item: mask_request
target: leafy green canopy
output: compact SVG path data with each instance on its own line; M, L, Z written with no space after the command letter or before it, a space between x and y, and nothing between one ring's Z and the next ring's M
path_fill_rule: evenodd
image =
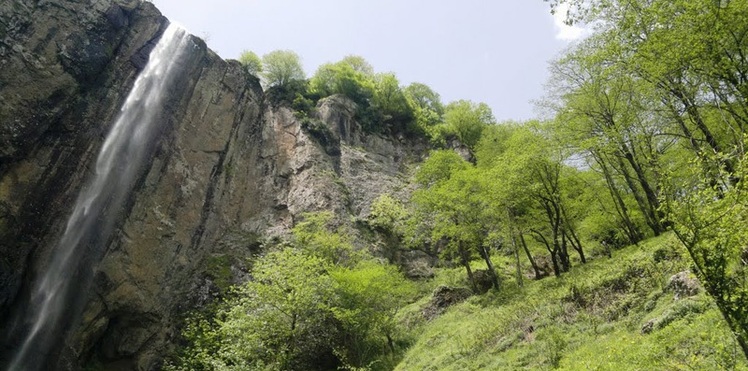
M618 217L632 240L637 239L632 221L641 215L654 235L672 227L691 256L697 274L735 334L744 354L748 357L748 315L743 308L748 307L743 271L745 243L742 232L745 198L745 135L748 123L748 22L748 3L743 1L683 0L561 0L552 2L570 4L570 19L596 25L597 34L581 43L556 64L554 73L560 89L553 102L558 113L559 132L568 144L593 159L592 166L602 174L613 198Z
M473 149L480 139L482 132L487 126L496 124L496 121L489 106L484 103L476 103L464 100L460 100L449 104L445 107L443 124L439 125L436 131L437 141L443 142L452 139L456 139L469 148Z
M255 53L248 50L244 50L240 56L239 61L245 68L250 74L257 76L262 72L262 61L260 57Z
M355 251L346 237L332 228L333 221L330 213L306 214L305 219L293 229L294 239L292 245L285 245L257 259L251 271L252 280L235 288L232 296L220 306L213 317L194 316L189 322L184 334L191 345L185 349L177 364L168 366L171 370L257 370L301 370L367 367L374 364L382 356L395 352L396 340L400 336L394 318L395 312L414 295L413 285L394 267L377 262L363 252Z
M289 50L277 50L262 56L262 69L261 76L265 86L269 87L278 86L284 86L293 81L304 80L305 76L301 62L301 58L294 52Z

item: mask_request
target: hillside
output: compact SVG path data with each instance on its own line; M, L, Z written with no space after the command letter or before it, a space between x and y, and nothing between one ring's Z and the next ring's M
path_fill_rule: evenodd
M672 276L687 271L689 264L673 235L665 235L614 252L613 258L600 257L583 266L578 266L561 279L549 277L538 281L525 281L525 286L520 288L515 280L507 280L500 291L472 297L451 307L442 315L430 321L424 320L422 312L432 298L428 295L400 311L397 318L409 332L413 343L395 370L502 370L535 369L590 370L687 370L748 369L748 365L716 307L689 274L688 287L670 281ZM431 286L450 281L450 269L438 272Z

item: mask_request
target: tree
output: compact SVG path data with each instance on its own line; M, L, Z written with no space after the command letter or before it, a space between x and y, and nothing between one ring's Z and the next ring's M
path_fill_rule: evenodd
M404 89L404 93L413 101L415 106L423 110L427 110L432 112L439 116L444 115L444 107L441 101L440 95L425 84L414 82L409 85Z
M465 100L461 100L448 104L445 109L444 118L441 134L444 139L449 139L449 137L453 137L470 148L474 148L481 136L482 131L486 126L495 124L495 119L489 106L484 103L475 103Z
M310 80L310 89L313 93L323 97L335 94L341 94L346 96L361 106L368 107L374 94L375 85L373 75L370 71L371 67L360 57L350 56L336 63L327 63L320 66Z
M414 82L407 86L403 91L410 105L413 109L415 124L421 131L431 136L434 136L433 129L443 121L444 107L438 94L425 84Z
M609 38L592 36L576 47L551 66L557 103L555 109L557 116L554 122L556 135L564 142L575 147L583 156L587 156L602 171L615 198L620 215L625 224L633 243L639 241L631 221L631 216L616 183L623 182L628 189L627 193L635 199L639 209L654 234L659 235L666 229L662 221L664 214L659 210L658 167L659 149L666 147L669 140L660 135L664 131L660 120L651 114L653 108L647 102L655 100L644 82L630 76L626 71L607 60L608 56L601 56L600 50Z
M403 126L413 120L413 110L405 96L396 77L393 73L383 73L375 76L375 86L373 98L373 107L383 115L384 121L387 124L399 126ZM393 127L397 131L404 128Z
M251 75L258 76L262 71L262 61L258 55L252 51L244 50L240 56L239 61Z
M280 251L270 253L258 260L252 270L253 279L237 289L236 295L218 310L216 323L212 326L204 321L191 332L191 340L199 339L182 359L183 369L249 369L294 370L308 369L309 365L325 366L325 359L334 359L332 348L337 336L328 323L334 317L329 307L334 304L334 282L325 272L326 262L293 248L286 248Z
M340 63L346 64L351 67L355 71L361 73L368 76L374 76L374 70L372 66L361 56L353 55L348 55L341 60Z
M486 189L482 196L488 204L488 209L492 211L492 223L503 227L494 230L494 237L509 242L504 245L511 245L515 254L517 265L517 281L521 286L522 282L521 266L519 256L521 247L529 262L537 279L543 277L523 235L529 232L529 226L534 217L530 217L532 205L532 201L527 192L523 172L513 165L510 155L506 152L509 148L514 131L522 125L515 123L505 123L486 128L476 148L477 167L485 179Z
M381 195L372 202L370 213L368 218L369 224L374 230L380 233L384 236L386 248L385 254L388 260L392 265L400 262L400 253L402 239L406 232L406 221L409 216L408 210L404 207L400 201L385 193Z
M507 219L512 225L521 226L520 231L525 230L548 250L553 264L554 272L557 276L570 268L571 263L568 251L568 246L576 250L582 262L586 262L583 246L577 232L577 216L569 211L569 201L571 195L566 174L570 171L563 163L567 157L543 135L544 126L538 122L515 127L503 145L504 149L498 159L494 160L490 173L495 180L493 184L494 202L507 209Z
M473 290L479 291L470 263L476 252L484 260L494 288L499 289L499 279L490 257L491 246L485 243L490 229L491 219L480 211L490 212L483 196L485 185L479 175L479 171L451 150L434 151L415 177L422 188L413 193L412 201L422 210L414 215L426 219L429 229L431 243L445 242L446 246L441 255L447 259L457 258L464 267Z
M293 81L305 79L305 74L302 67L300 58L295 52L288 50L278 50L265 54L262 58L262 63L263 69L261 74L265 86L269 87L278 86L284 86Z
M330 271L330 277L334 280L337 303L332 309L336 319L341 322L344 341L344 364L355 367L365 367L380 355L396 352L395 337L399 325L395 320L395 314L414 294L414 287L394 266L381 264L371 261L364 261L353 268L338 267Z
M180 358L179 366L167 366L172 370L254 369L271 370L316 370L361 368L374 364L396 351L399 337L394 315L414 294L413 285L393 266L380 263L362 251L355 252L346 237L332 228L331 213L313 213L304 215L304 221L293 228L293 240L282 244L254 261L250 280L236 288L226 301L219 304L214 318L196 317L189 321L185 334L191 344Z
M726 181L715 186L713 179L700 171L701 165L691 167L693 176L688 184L672 184L667 200L668 215L674 222L674 232L687 250L695 266L695 272L709 294L714 300L722 315L732 330L746 357L748 356L748 269L748 231L745 227L748 215L748 200L746 183L742 180L733 185L727 176L722 177ZM748 162L748 156L744 155L737 164L738 178L745 179ZM681 192L686 187L689 192Z
M296 224L292 230L293 234L293 242L298 248L304 250L309 254L319 258L323 261L335 265L342 265L349 266L357 264L363 257L362 253L354 249L350 237L350 233L334 228L333 214L328 211L313 213L303 213L301 221Z
M746 238L743 227L746 213L745 179L745 134L748 122L748 61L745 57L748 46L748 3L736 1L692 0L614 0L609 1L555 0L553 4L564 3L571 5L571 21L579 20L597 24L599 44L589 46L599 65L610 71L617 71L614 80L603 78L603 88L586 97L600 101L611 97L610 92L626 91L648 98L629 111L640 120L654 124L654 135L667 140L648 142L637 136L620 135L626 131L616 130L619 135L606 138L627 141L630 152L613 153L597 150L598 163L619 172L627 182L640 177L634 164L647 164L646 158L633 153L633 149L649 147L657 156L649 159L662 164L653 168L665 174L658 183L667 185L666 193L651 198L644 189L646 202L665 196L666 226L671 223L675 233L688 251L698 276L738 339L744 353L748 358L748 295L745 290ZM608 81L631 81L628 89L620 90ZM619 104L628 105L626 100L612 99ZM648 225L656 219L650 214ZM608 184L614 184L616 179L607 179ZM631 162L629 154L639 159ZM632 170L631 177L623 173ZM604 169L603 175L612 173Z

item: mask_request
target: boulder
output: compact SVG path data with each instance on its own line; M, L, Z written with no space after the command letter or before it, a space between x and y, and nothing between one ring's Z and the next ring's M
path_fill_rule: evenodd
M693 296L697 294L701 291L701 287L697 279L691 275L690 271L682 271L670 277L667 284L667 288L673 291L676 300L687 297Z
M428 320L431 320L442 314L447 308L463 301L473 295L473 291L468 288L462 287L451 287L443 285L439 285L433 292L431 301L429 303L422 311L423 316Z

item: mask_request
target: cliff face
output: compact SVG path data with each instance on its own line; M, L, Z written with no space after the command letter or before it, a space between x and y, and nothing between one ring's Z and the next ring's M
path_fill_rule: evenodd
M250 256L252 236L283 234L304 211L332 210L342 218L367 215L369 203L381 193L402 191L407 165L419 160L423 149L403 139L363 134L354 119L355 106L344 98L332 97L320 102L318 119L329 129L331 143L325 143L303 128L290 110L267 103L256 78L246 74L237 62L222 60L194 37L187 58L179 63L180 79L168 96L157 141L123 209L107 211L116 226L99 258L95 256L78 291L79 309L49 360L63 370L94 359L109 369L156 369L173 339L177 315L211 296L214 284L204 270L209 260L228 253L234 256ZM0 328L11 328L24 314L24 299L44 269L51 249L61 233L79 191L92 172L97 153L134 80L168 23L150 3L133 0L63 0L51 1L13 0L0 4ZM18 344L6 337L0 350L0 365L6 365Z

